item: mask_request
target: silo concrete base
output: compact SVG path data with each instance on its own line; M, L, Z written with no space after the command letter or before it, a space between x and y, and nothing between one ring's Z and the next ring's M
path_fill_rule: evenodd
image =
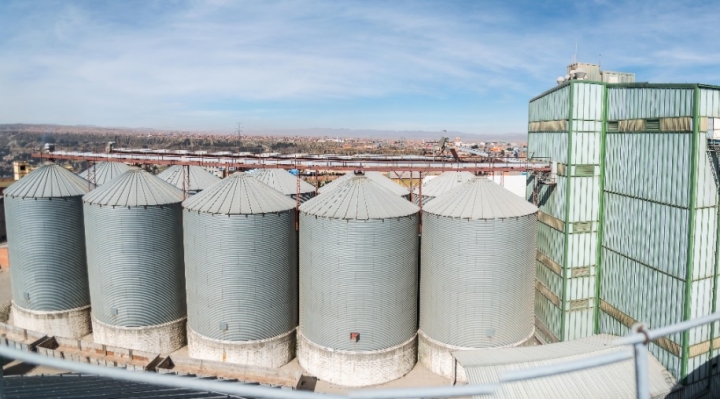
M184 346L186 341L186 317L181 318L167 323L157 325L140 327L130 327L114 326L101 322L92 316L93 339L95 343L148 352L153 353L168 354Z
M457 363L451 353L455 351L473 349L473 348L458 347L445 344L431 339L421 331L418 331L418 361L424 366L434 373L458 382L467 382L467 377L465 371L459 363Z
M362 352L356 352L336 350L318 345L310 341L298 330L297 337L298 345L297 350L299 363L306 371L320 379L336 384L349 387L358 387L381 384L400 378L412 370L417 360L417 335L401 344L391 348L376 351Z
M60 311L35 311L22 308L13 301L11 310L14 325L25 329L44 333L51 336L56 336L66 338L74 338L78 339L90 333L91 332L90 311L90 305L68 310Z
M456 351L484 349L482 348L475 348L454 346L445 344L429 337L420 329L418 332L418 361L424 366L434 373L450 379L455 382L462 383L468 382L465 370L455 359L451 353ZM492 349L524 346L529 340L533 339L535 332L534 327L531 334L523 340L514 344L494 347Z
M268 339L249 341L232 341L212 339L197 333L188 326L187 330L188 338L188 355L193 358L234 363L269 368L278 368L288 363L295 357L296 335L296 329Z

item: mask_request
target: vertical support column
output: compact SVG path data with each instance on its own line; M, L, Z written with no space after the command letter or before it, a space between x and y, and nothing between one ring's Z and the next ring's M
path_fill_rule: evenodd
M686 267L685 289L684 298L683 321L689 320L691 316L692 284L694 268L694 246L696 215L696 201L697 191L698 169L699 131L699 112L700 90L696 85L694 88L693 109L693 128L691 140L691 162L688 212L689 216L688 225L688 251ZM681 377L682 383L686 383L688 372L690 337L689 329L682 333Z
M565 341L567 338L566 329L567 321L566 306L568 286L568 276L569 272L568 267L569 259L570 229L570 209L571 203L570 199L571 195L571 184L572 180L571 176L572 152L574 93L574 80L569 83L569 108L567 130L568 128L567 151L567 172L565 176L566 180L565 205L564 236L564 243L562 273L562 291L560 308L561 312L561 322L560 341Z
M603 84L603 98L602 121L600 143L600 159L599 202L596 253L595 297L594 302L594 334L600 334L600 302L602 267L603 229L604 219L604 194L606 145L608 105L608 90L607 85Z

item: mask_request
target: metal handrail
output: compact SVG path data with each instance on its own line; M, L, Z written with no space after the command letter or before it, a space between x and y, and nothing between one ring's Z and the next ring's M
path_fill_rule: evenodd
M594 356L588 358L535 367L522 370L507 371L499 375L498 384L472 384L461 386L422 387L406 388L352 390L346 395L334 395L300 391L280 390L268 387L237 384L230 384L226 382L186 378L178 376L149 373L104 367L48 357L0 345L0 357L15 359L34 364L75 372L95 375L127 381L203 391L209 391L255 398L296 399L338 399L342 398L367 399L447 398L465 396L493 395L505 384L590 369L633 359L636 372L636 398L650 399L648 371L648 344L656 339L681 332L720 320L720 311L710 315L649 331L641 324L633 325L633 333L613 341L612 346L617 347L633 345L633 352L622 351Z

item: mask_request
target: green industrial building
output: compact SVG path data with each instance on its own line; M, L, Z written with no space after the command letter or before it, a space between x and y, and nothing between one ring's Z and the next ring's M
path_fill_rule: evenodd
M697 84L610 83L571 78L566 81L560 77L558 86L532 99L529 104L528 158L552 163L554 172L542 176L528 174L526 197L540 208L537 245L536 298L536 334L545 343L571 340L601 333L624 335L639 320L655 328L710 314L716 310L718 299L718 191L716 181L716 155L707 144L720 135L720 114L720 87ZM720 326L716 323L651 343L649 349L675 377L690 383L705 379L713 368L710 360L718 354Z

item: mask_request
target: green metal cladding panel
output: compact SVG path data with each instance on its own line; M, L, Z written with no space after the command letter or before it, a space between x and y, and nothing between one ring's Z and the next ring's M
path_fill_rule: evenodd
M573 102L572 119L580 121L602 121L603 117L603 105L604 85L595 83L576 82L573 82Z
M713 167L710 158L707 153L707 141L704 136L705 134L701 131L697 149L698 165L698 175L696 199L696 207L700 208L707 207L715 207L717 204L717 189L713 174Z
M566 313L567 321L565 328L565 341L587 337L593 335L593 324L594 316L592 307L570 311Z
M535 292L535 315L546 328L551 331L554 336L558 338L561 336L562 323L561 319L562 311L542 294L538 291ZM540 330L536 330L539 334L543 334Z
M543 223L538 223L538 230L537 247L538 251L550 258L558 264L562 264L564 253L564 233Z
M580 222L595 221L599 220L600 176L593 176L591 177L570 177L570 201L569 218L568 222Z
M563 284L562 277L538 261L536 264L536 279L558 296L562 294Z
M557 162L567 164L568 144L568 132L554 132L550 133L544 132L532 132L528 134L528 155L532 158L540 158L551 159Z
M572 147L572 151L571 155L573 164L585 164L600 165L600 150L602 134L601 129L597 130L577 131L573 132ZM600 122L582 122L578 121L574 125L600 125Z
M717 208L701 208L696 210L696 219L694 235L694 254L693 259L694 263L693 268L693 280L713 277L715 273L716 260L715 253L715 248L717 240Z
M699 113L701 117L720 117L720 90L714 89L700 89L700 108Z
M568 261L567 266L569 268L575 268L593 266L596 264L597 247L597 233L575 233L569 235Z
M688 242L688 213L686 209L668 206L635 198L618 195L606 192L603 231L603 246L613 251L643 264L647 266L680 279L684 279L686 274L686 265Z
M693 116L693 102L694 90L690 88L659 88L637 87L609 87L608 88L608 121L620 120L653 118Z
M649 328L656 328L683 321L683 316L685 300L685 281L650 268L638 262L607 249L603 249L603 272L601 276L600 297L617 309L637 320L645 322ZM678 344L682 342L680 333L668 337ZM610 333L614 331L601 331Z
M691 161L691 133L666 133L607 133L606 140L605 191L675 206L684 207L689 206L689 191L677 189L681 187L687 187L690 179Z
M566 85L550 92L542 96L531 100L529 104L529 122L542 121L563 120L568 119L569 111L569 100L570 86Z

